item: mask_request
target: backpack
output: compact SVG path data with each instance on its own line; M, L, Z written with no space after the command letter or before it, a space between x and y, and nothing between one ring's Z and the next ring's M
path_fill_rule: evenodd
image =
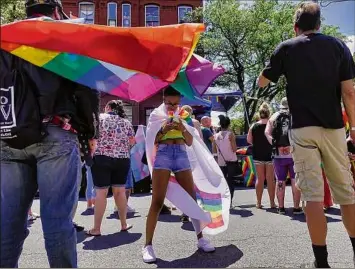
M280 111L280 113L277 117L274 122L272 134L273 140L273 146L278 147L285 147L290 146L290 143L288 133L289 130L291 125L291 117L289 111Z
M10 67L7 71L1 70L0 79L0 132L1 140L11 147L17 149L23 149L31 145L40 142L45 137L46 133L43 128L39 105L37 100L35 84L19 66L17 57L12 56L12 63Z

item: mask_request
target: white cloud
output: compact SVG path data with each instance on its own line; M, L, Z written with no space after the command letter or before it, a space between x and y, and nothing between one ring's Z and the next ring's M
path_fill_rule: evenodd
M350 35L352 36L348 36L346 37L350 40L346 43L350 50L352 54L355 52L355 35Z

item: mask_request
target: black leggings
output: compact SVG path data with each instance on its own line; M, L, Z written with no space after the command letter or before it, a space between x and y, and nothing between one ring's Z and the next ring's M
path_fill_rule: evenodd
M228 162L226 166L222 166L220 167L223 173L228 185L231 195L231 202L232 202L234 195L235 183L234 179L235 180L234 176L237 174L237 162Z

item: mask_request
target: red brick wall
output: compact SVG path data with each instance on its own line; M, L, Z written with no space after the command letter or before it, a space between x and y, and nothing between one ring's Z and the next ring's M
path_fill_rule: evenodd
M62 0L64 10L69 16L70 12L75 16L78 16L79 2L91 2L95 4L95 24L107 25L107 2L113 2L117 3L118 8L117 13L118 26L121 26L122 18L122 11L121 7L123 3L131 3L131 21L132 27L145 26L145 5L150 4L156 4L160 6L160 24L163 25L175 24L178 23L178 6L182 5L186 6L190 6L194 8L202 6L202 0L127 0L123 1L111 0Z

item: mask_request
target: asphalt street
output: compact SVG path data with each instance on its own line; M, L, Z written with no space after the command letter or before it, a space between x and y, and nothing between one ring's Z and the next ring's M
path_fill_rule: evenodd
M144 242L145 226L146 217L151 199L150 195L136 196L131 197L128 203L138 211L134 215L130 214L128 222L135 226L127 233L120 233L120 227L117 215L113 214L114 205L112 197L109 200L102 228L102 237L86 237L84 233L78 233L78 241L77 246L79 267L116 268L174 268L178 267L191 268L260 267L288 267L293 268L302 267L306 264L312 262L312 251L307 231L304 215L294 217L289 210L286 215L279 215L268 210L267 191L264 192L264 204L266 209L259 210L255 208L255 197L253 189L236 190L230 221L229 228L226 232L213 237L209 237L216 247L216 253L206 254L197 250L195 234L190 223L182 224L179 218L180 211L173 211L173 215L162 215L158 224L154 241L155 251L158 257L157 263L150 265L144 264L141 257L141 249ZM327 215L329 224L328 229L328 249L331 267L344 268L353 268L351 244L342 224L339 209L335 207ZM19 266L27 268L40 267L49 267L47 260L41 228L41 220L39 219L30 225L30 234L26 240ZM75 220L90 230L93 223L93 216L85 212L86 202L81 200ZM292 207L290 189L288 187L287 202L285 206ZM32 211L39 212L39 201L35 200Z

